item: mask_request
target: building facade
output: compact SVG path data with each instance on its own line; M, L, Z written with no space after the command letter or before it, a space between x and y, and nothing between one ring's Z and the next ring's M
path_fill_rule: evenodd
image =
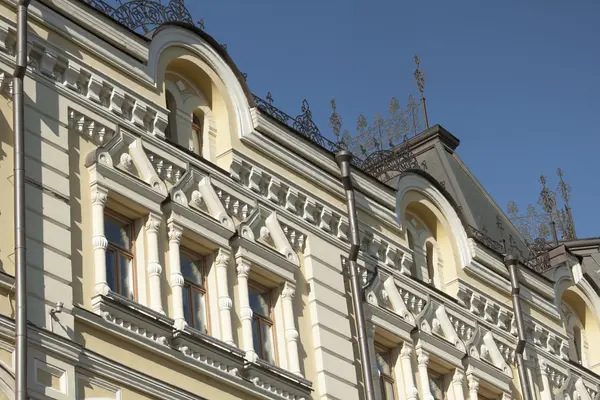
M333 153L312 122L308 103L294 119L253 94L224 47L200 28L184 22L166 22L142 35L121 24L100 1L40 0L29 4L28 65L24 82L25 105L28 350L28 388L31 399L364 399L364 392L355 316L347 271L350 228L345 194ZM362 301L369 345L369 370L375 383L376 399L522 399L523 395L515 361L518 341L509 275L504 263L505 253L525 254L525 244L516 229L457 156L458 139L436 124L411 138L403 145L352 169L360 236L358 262L364 282ZM600 299L594 274L599 243L578 241L563 244L550 252L552 267L541 274L522 264L519 269L526 333L524 353L528 384L537 400L599 398L600 351L593 345L600 340ZM3 195L0 203L0 398L14 398L15 330L12 74L15 68L16 0L0 0L0 171ZM391 175L378 169L391 153L396 161Z

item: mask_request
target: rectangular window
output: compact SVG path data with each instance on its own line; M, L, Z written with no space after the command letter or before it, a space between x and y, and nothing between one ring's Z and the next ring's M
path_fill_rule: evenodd
M182 250L180 254L180 259L181 271L184 278L183 294L184 314L185 319L189 326L204 333L209 333L209 326L207 317L205 275L205 263L203 258L188 251Z
M250 304L253 314L253 319L252 324L253 332L254 348L259 358L272 364L276 364L276 358L274 342L274 329L272 313L271 290L252 283L249 287L249 296Z
M124 218L113 214L106 214L104 220L104 231L108 244L106 256L107 279L109 287L112 291L121 295L131 300L135 300L136 295L135 284L135 269L133 265L134 258L133 247L133 224Z
M429 378L430 384L430 388L431 394L435 400L445 400L444 389L444 380L442 376L432 371L428 371Z
M380 378L381 398L384 400L396 400L395 391L395 386L393 374L393 368L391 350L376 345L376 360Z

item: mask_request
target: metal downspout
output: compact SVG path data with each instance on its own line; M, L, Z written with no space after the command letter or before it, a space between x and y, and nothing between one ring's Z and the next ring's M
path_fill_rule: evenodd
M17 27L16 64L13 76L13 108L14 150L14 218L15 268L16 306L16 320L15 345L16 351L15 370L15 400L27 400L27 320L26 263L25 226L25 176L24 153L24 95L23 82L27 65L27 14L30 0L18 0L17 5Z
M373 379L370 368L370 359L365 317L362 298L362 289L356 261L357 261L360 245L358 224L354 192L351 177L350 163L351 153L347 151L340 151L335 155L335 159L341 171L341 178L346 195L350 232L350 242L349 263L351 290L357 331L361 365L366 400L375 400L375 391Z
M505 266L508 268L511 282L512 292L512 300L518 335L518 341L515 354L520 384L523 395L523 400L533 400L529 385L529 381L525 367L523 355L526 344L525 327L523 319L520 297L520 287L518 279L518 260L515 256L509 255L504 258Z

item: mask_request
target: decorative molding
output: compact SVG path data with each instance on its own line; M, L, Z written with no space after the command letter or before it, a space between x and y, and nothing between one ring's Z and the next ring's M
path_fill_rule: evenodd
M186 171L170 161L148 151L146 153L148 158L153 166L155 170L157 175L162 179L174 185L178 183Z
M101 146L111 140L115 134L114 130L110 129L91 118L73 109L69 109L68 118L69 130L86 138L98 146Z

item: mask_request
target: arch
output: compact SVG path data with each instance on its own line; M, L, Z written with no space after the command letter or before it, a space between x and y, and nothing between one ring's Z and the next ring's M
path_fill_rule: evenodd
M254 106L254 101L242 75L222 47L211 37L200 30L175 23L167 23L156 29L149 47L147 70L148 75L160 90L163 83L164 70L167 64L162 60L168 49L178 48L185 51L178 51L180 56L187 52L205 63L211 71L205 71L217 84L222 83L223 93L228 99L235 118L235 127L239 137L253 130L253 125L250 108ZM204 68L197 63L197 67Z
M190 89L187 93L183 94L177 84L171 80L165 80L165 91L172 94L175 102L176 113L181 119L189 122L189 126L185 126L193 131L194 116L202 115L201 127L202 131L197 141L191 136L187 136L176 140L179 144L198 154L204 158L212 161L211 156L213 155L210 144L210 134L217 135L218 133L217 123L208 100L202 91L187 78L176 72L167 70L166 75L173 78L178 82L184 82L185 86ZM181 136L185 133L182 127L175 127L181 129L177 133Z
M445 195L432 183L431 178L427 178L422 174L411 171L403 173L398 182L396 209L397 221L402 231L406 231L405 220L406 210L409 204L413 203L417 203L421 204L434 214L450 235L452 244L461 264L461 268L471 263L472 257L466 231L459 216L454 207Z
M569 356L573 361L578 362L596 372L600 371L600 354L588 351L588 343L595 343L600 340L600 297L583 275L581 265L572 259L570 268L567 261L554 270L553 274L556 305L563 315L564 328L569 339Z

